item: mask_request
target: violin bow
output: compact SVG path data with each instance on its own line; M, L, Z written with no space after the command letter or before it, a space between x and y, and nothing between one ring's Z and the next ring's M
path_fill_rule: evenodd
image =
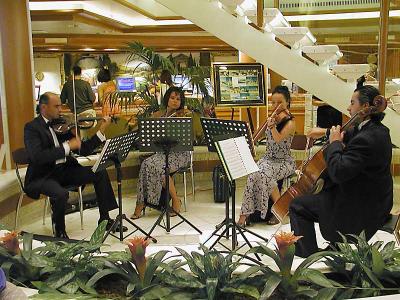
M75 137L77 138L79 137L78 132L78 122L77 115L76 102L76 98L75 81L75 75L73 71L72 76L73 76L72 79L73 98L74 115L75 125ZM80 156L80 147L78 151L79 153Z

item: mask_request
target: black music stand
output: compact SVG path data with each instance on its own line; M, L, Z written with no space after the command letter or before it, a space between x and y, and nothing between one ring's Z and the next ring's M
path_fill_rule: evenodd
M140 231L154 242L158 242L142 229L127 218L125 214L122 213L122 177L121 164L126 158L132 145L137 138L137 132L131 132L126 134L107 140L98 159L92 169L93 172L101 171L112 165L115 166L117 175L118 193L118 197L119 213L110 229L108 230L103 239L103 243L110 234L121 241L135 232ZM124 237L123 232L123 219L136 228L136 229ZM119 237L113 234L118 226L120 226L120 232Z
M165 156L165 205L162 206L160 215L149 232L149 236L157 226L164 228L168 233L175 228L184 222L201 234L203 233L195 226L178 212L173 209L170 205L169 180L170 173L169 166L169 156L170 152L193 151L193 141L192 118L150 118L139 120L139 130L140 134L139 141L139 150L142 152L162 152ZM171 210L182 220L172 227L171 228L170 219ZM166 225L160 225L165 215L166 217Z
M235 197L236 187L235 180L230 181L232 203L231 216L229 213L230 207L228 199L225 204L225 210L226 214L224 220L216 226L216 229L204 243L205 245L212 237L217 236L217 238L211 246L210 250L218 243L222 246L230 251L237 249L237 231L242 236L246 244L251 248L252 246L250 242L244 234L246 232L268 243L268 240L260 235L236 223L235 218ZM201 118L201 122L207 143L208 149L211 152L217 152L215 142L221 140L234 137L244 136L249 146L251 152L254 156L255 152L251 131L246 121L226 120L213 119L205 118ZM228 240L231 235L232 237L232 248L230 249L219 241L224 235ZM230 228L232 228L232 234L228 233ZM256 254L257 259L261 260L259 256ZM218 232L223 228L224 228L220 234ZM240 248L244 246L244 243Z

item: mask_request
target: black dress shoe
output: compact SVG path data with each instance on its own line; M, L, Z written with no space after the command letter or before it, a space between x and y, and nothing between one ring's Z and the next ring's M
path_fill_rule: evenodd
M69 238L66 232L64 231L66 230L56 230L54 236L54 237L58 238L69 239Z
M111 219L109 219L107 225L106 224L106 229L107 231L111 229L112 225L113 225L115 220ZM113 232L120 232L121 228L121 224L118 224L116 228L114 228ZM122 226L122 231L125 232L129 229L125 226ZM101 222L100 220L99 223Z

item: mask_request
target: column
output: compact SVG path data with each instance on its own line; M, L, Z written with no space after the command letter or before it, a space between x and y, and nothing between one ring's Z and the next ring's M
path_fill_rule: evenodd
M14 0L10 1L0 1L0 91L4 145L7 153L6 157L7 169L11 168L10 161L10 152L16 149L24 146L23 137L23 130L25 123L33 119L34 113L34 100L32 71L33 59L29 4L27 0Z

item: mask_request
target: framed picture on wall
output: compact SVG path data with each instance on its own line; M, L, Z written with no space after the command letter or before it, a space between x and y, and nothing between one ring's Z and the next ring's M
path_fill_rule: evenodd
M213 66L214 92L216 106L266 106L266 97L264 79L264 68L262 64L256 63L215 63Z

